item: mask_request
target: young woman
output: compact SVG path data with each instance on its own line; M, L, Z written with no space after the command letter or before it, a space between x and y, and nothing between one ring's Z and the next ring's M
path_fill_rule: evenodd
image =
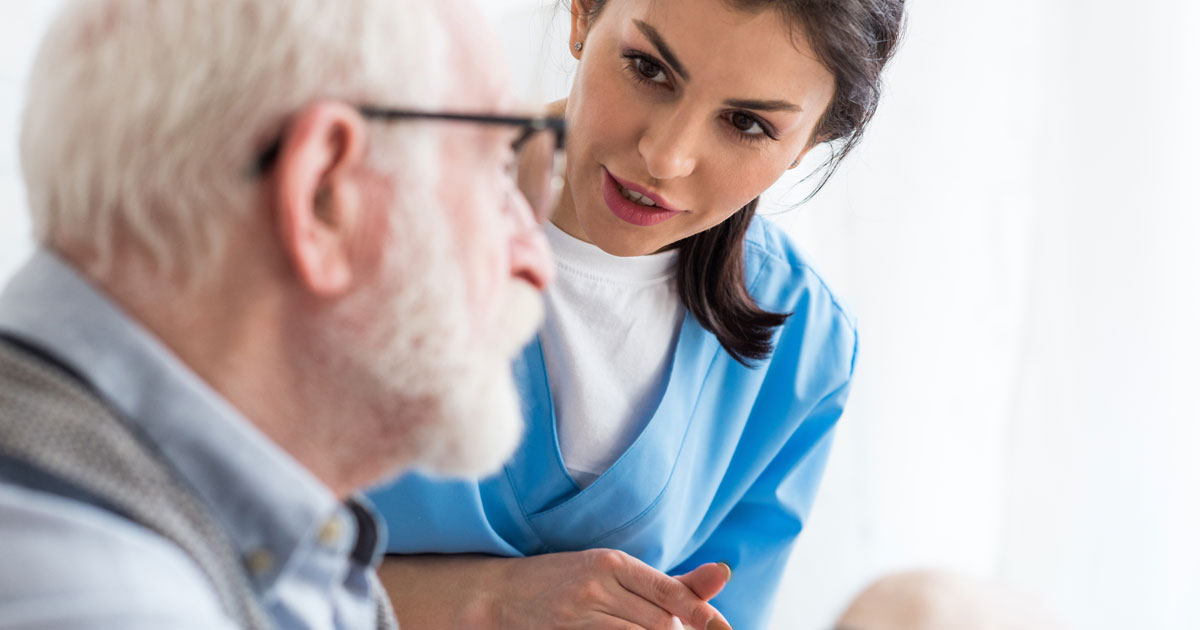
M903 0L574 0L570 46L580 65L564 109L570 123L565 194L547 229L558 259L558 281L548 294L546 326L515 367L529 417L525 443L500 475L475 483L409 476L373 496L388 523L391 558L382 571L405 627L666 628L680 620L695 628L763 629L788 552L806 520L850 386L858 343L853 321L796 247L774 226L754 216L758 196L816 145L834 143L826 176L860 137L878 102L880 74L899 37Z

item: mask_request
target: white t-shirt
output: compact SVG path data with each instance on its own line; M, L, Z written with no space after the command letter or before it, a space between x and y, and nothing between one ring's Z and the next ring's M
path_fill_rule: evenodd
M581 487L586 487L607 470L635 440L656 409L666 387L671 360L685 311L675 286L676 250L639 257L615 257L548 224L546 232L556 258L557 278L546 293L546 319L541 335L549 386L556 416L559 445L567 470Z

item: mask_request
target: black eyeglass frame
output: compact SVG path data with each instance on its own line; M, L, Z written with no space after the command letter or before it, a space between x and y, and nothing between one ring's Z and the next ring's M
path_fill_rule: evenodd
M566 122L563 116L543 116L529 117L519 116L395 109L370 106L358 106L357 110L366 118L388 121L410 120L419 119L474 123L478 124L514 126L520 128L519 136L512 144L513 151L518 154L522 145L535 134L550 129L555 135L555 152L561 152L565 149L566 135ZM271 170L282 148L283 137L281 136L265 149L254 162L249 174L256 177L264 175Z

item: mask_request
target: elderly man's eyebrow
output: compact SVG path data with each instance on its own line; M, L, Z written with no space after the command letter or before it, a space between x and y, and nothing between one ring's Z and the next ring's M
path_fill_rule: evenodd
M768 112L780 111L801 112L804 110L799 105L783 100L763 100L731 99L724 102L727 106L735 108L754 110Z
M651 42L657 49L660 55L673 70L685 81L690 79L690 75L661 35L655 28L643 21L639 20L634 20L635 24L639 29Z

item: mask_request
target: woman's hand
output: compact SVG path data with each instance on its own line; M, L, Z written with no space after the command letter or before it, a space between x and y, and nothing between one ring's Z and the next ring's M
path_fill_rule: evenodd
M597 549L520 558L453 555L441 556L400 556L387 559L379 572L391 596L403 628L473 628L504 630L610 629L615 630L678 630L681 623L696 630L729 630L728 622L708 601L724 587L730 576L728 566L714 563L703 565L687 574L673 578L618 550Z
M693 628L709 630L728 630L729 626L722 615L707 602L721 590L729 578L729 569L723 565L710 563L677 578L670 577L623 552L609 549L597 549L580 552L558 553L510 560L506 568L501 597L495 602L501 629L599 628L617 630L669 630L680 627L674 618Z

